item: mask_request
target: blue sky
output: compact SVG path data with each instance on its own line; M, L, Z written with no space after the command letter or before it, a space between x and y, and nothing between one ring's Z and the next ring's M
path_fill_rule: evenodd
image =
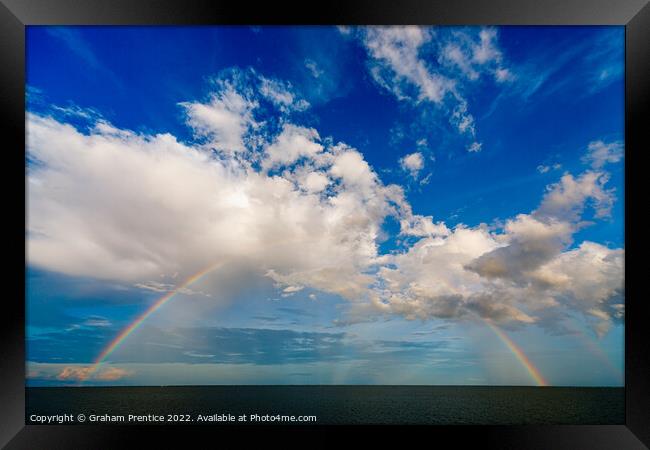
M624 31L622 27L39 27L27 27L27 351L29 385L108 384L538 384L527 366L511 352L487 324L501 328L550 385L623 385ZM115 337L158 299L176 291L172 299L152 314L95 369L90 365ZM181 281L217 262L219 267L187 286Z

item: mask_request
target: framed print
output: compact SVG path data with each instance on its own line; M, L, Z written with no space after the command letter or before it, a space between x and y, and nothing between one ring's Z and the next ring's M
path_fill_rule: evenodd
M5 148L10 253L3 323L2 444L10 448L115 448L135 438L162 439L163 445L224 433L244 439L261 433L356 431L387 436L413 429L459 443L501 448L642 448L649 443L648 350L642 335L648 307L625 267L644 249L637 197L642 154L647 145L650 7L644 1L496 2L324 2L310 12L283 3L254 6L231 2L58 2L1 0L3 129L10 139Z

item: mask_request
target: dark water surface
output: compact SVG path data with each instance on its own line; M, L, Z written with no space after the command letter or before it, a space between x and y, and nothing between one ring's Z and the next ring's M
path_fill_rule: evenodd
M130 423L128 415L160 415L171 421L190 419L191 423L196 424L198 415L208 416L218 414L247 415L250 424L250 414L298 416L316 415L318 424L579 424L624 424L624 388L437 386L171 386L167 387L26 387L26 423L35 423L33 415L71 414L73 418L66 423L78 423L77 416L83 413L86 423L91 423L90 415L125 415L125 423Z

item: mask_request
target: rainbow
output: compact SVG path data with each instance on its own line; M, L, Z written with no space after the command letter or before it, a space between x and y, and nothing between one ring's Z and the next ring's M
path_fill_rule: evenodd
M520 347L514 342L500 329L490 321L484 319L484 321L494 332L507 347L511 351L524 367L538 386L548 386L548 382L544 378L539 371L526 355Z
M129 335L133 333L144 321L183 290L200 279L207 274L223 265L223 261L207 266L186 279L179 285L156 301L119 333L104 349L97 357L94 361L89 371L84 378L84 380L89 379L97 370L107 357L119 347ZM539 371L518 346L501 330L488 320L482 319L493 331L522 364L534 380L540 386L548 386L547 382Z
M88 379L100 366L109 355L119 347L130 334L134 331L150 316L177 295L181 291L207 274L221 266L224 263L222 261L211 265L190 276L172 290L156 301L150 306L118 334L104 349L97 357L94 361L89 372L85 378Z
M622 380L624 379L624 374L619 367L614 364L599 344L597 339L595 339L579 328L569 328L576 333L583 345L591 354L599 359L617 379ZM573 319L574 325L578 325L577 321Z

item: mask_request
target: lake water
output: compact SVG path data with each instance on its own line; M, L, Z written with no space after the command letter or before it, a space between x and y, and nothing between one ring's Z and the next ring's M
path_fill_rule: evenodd
M317 424L518 424L624 424L624 388L437 386L172 386L168 387L68 387L26 388L26 423L34 423L32 415L70 414L74 418L66 423L78 423L77 416L83 414L88 424L92 415L100 416L159 415L173 421L190 419L189 423L203 423L214 424L216 422L197 422L198 417L217 419L220 424L229 415L237 417L246 413L248 424L252 415L317 416Z

